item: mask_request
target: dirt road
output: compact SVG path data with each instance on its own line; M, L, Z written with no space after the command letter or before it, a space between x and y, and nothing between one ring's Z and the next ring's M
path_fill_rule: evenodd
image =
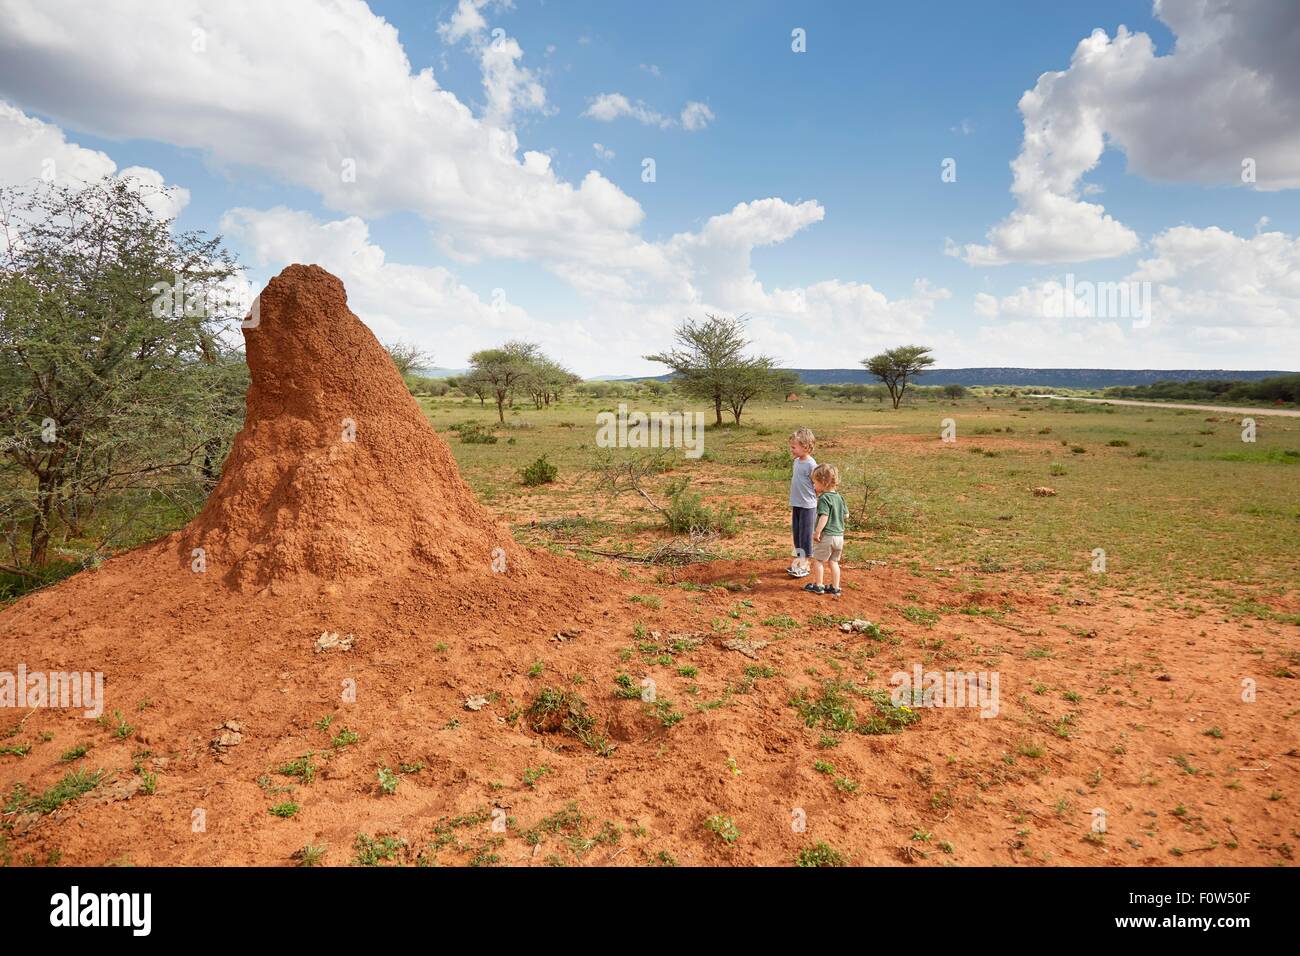
M1049 399L1118 405L1210 411L1220 413L1254 415L1270 415L1292 417L1300 417L1300 410L1276 408L1260 408L1154 402L1114 399L1073 398L1068 396L1048 395L1030 395L1026 398Z

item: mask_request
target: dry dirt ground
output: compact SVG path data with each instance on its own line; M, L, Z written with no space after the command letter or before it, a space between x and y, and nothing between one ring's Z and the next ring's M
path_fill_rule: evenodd
M546 555L552 574L519 596L507 581L485 578L438 601L426 596L428 581L377 581L366 591L249 598L233 616L202 601L175 602L158 582L171 572L165 546L110 561L96 573L131 613L110 626L100 608L77 598L88 582L77 578L4 614L6 630L38 621L48 639L24 649L29 671L85 660L111 675L106 698L134 729L127 735L63 711L37 710L25 716L17 739L35 743L29 755L0 761L2 786L51 787L70 769L59 756L84 741L92 749L76 764L111 771L111 780L49 815L12 814L11 855L81 864L287 864L304 845L325 847L323 863L344 864L358 859L357 834L391 842L393 861L522 864L792 864L800 851L821 840L856 864L1290 864L1296 840L1296 682L1276 675L1286 634L1100 602L1087 606L1007 581L994 592L969 592L960 578L879 567L845 569L853 588L837 601L805 594L772 564L714 563L683 570L679 579L748 588L691 590L591 571L579 562ZM999 672L1000 714L984 720L975 709L919 708L920 720L892 735L834 734L806 725L790 698L833 677L876 689L917 662L929 669ZM612 751L605 757L561 727L536 728L527 708L547 687L578 694ZM666 728L653 703L615 697L619 674L651 679L680 721ZM884 624L884 640L822 624L763 625L784 615L802 622L820 611ZM323 624L356 638L351 650L313 651ZM319 771L311 782L276 772L309 752ZM743 622L757 649L753 658L722 646ZM902 617L905 606L949 609L929 628ZM716 816L732 819L740 835L730 844L705 824ZM401 781L390 796L379 787L378 768L391 768ZM156 792L145 794L133 765L156 776ZM268 813L285 800L302 808L289 820ZM219 745L227 720L238 724L238 743ZM359 735L356 743L330 746L343 727ZM660 608L629 602L628 593L660 598ZM1106 833L1092 836L1096 809L1105 812ZM1254 703L1242 700L1244 678L1256 681ZM503 835L491 829L494 809L509 822ZM355 703L339 700L348 679L355 681ZM490 699L479 711L465 706L476 694Z

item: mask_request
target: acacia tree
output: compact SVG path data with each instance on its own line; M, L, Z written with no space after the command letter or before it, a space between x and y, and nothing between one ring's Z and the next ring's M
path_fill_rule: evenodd
M451 377L447 379L448 385L459 390L465 397L477 397L481 406L484 405L490 390L490 384L480 376L471 373L464 376Z
M528 370L520 380L519 385L530 397L538 409L549 406L554 401L558 401L564 387L580 379L555 360L539 353L534 358Z
M916 346L900 346L862 360L861 364L874 376L880 379L888 390L894 409L898 408L911 379L917 377L937 361L929 354L932 350L928 347Z
M495 399L500 422L504 425L504 409L507 401L512 399L515 390L532 370L539 354L539 348L536 344L513 340L498 348L477 351L470 356L471 373L469 377L485 384L487 393Z
M548 360L548 365L545 378L548 390L545 396L545 404L549 406L553 402L559 403L565 389L582 381L582 377L570 371L559 363Z
M433 361L433 355L413 344L402 341L397 341L383 346L399 372L405 380L408 375L430 366Z
M220 292L236 273L236 264L217 239L173 230L173 221L157 217L152 201L161 190L136 181L108 177L90 185L0 189L0 421L0 527L14 567L46 565L53 542L94 536L93 550L175 526L199 509L214 479L226 446L242 420L247 371L241 355L223 341L223 331L245 314L241 303Z
M729 376L723 389L724 401L733 414L735 423L739 425L744 408L751 400L787 394L797 386L799 379L797 373L776 368L772 359L765 357L747 360Z
M745 333L744 316L735 317L707 314L704 322L688 318L675 331L676 347L668 351L645 356L646 360L667 365L677 375L674 383L684 395L709 401L714 405L716 425L721 425L723 405L729 403L728 395L737 396L744 390L741 383L752 382L756 367L765 367L770 371L775 365L775 360L765 356L746 358L743 353L750 343ZM748 397L739 402L739 410L732 406L737 423Z

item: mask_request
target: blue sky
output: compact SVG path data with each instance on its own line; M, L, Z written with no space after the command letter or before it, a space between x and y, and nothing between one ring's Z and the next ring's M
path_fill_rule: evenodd
M710 311L748 314L756 346L796 366L845 367L890 344L931 344L942 365L1295 368L1300 354L1299 95L1291 38L1300 38L1300 8L1280 0L1244 16L1214 2L1047 4L666 3L444 2L213 4L182 0L149 11L109 1L90 15L72 5L0 0L9 31L0 40L0 96L11 131L0 137L0 180L23 182L46 154L71 170L145 168L188 193L178 225L224 233L256 288L291 260L316 260L345 279L354 309L384 338L419 342L444 366L463 367L471 349L527 337L582 374L658 373L639 356L662 346L678 319ZM1061 315L1045 302L1066 281L1150 285L1148 310ZM332 167L355 155L358 181L338 185ZM806 30L806 53L791 50L792 29ZM941 181L941 163L955 159L956 181ZM1240 179L1245 157L1257 165L1255 182ZM655 161L655 182L642 181L644 159Z

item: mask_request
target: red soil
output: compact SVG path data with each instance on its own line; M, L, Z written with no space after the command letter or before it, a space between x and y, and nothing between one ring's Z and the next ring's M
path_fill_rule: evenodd
M1170 613L1111 593L1080 600L994 575L966 579L898 568L846 568L843 599L811 597L769 564L716 562L679 571L678 580L731 586L686 590L640 572L524 550L476 501L375 339L348 310L341 283L316 267L290 266L262 292L260 327L245 332L252 378L247 422L207 508L186 528L0 611L0 669L103 671L109 721L102 726L70 710L40 709L0 718L0 745L31 745L26 756L0 756L0 795L20 783L40 793L74 767L110 772L98 788L48 814L6 811L0 851L18 862L174 864L286 864L306 844L326 847L325 864L352 862L358 833L404 840L393 862L786 864L818 840L858 863L1260 864L1290 862L1296 840L1296 681L1283 676L1296 628ZM974 710L924 709L920 722L893 736L845 735L825 749L826 730L805 726L789 697L832 676L877 689L917 662L928 669L1001 672L1001 716L984 720ZM588 739L529 708L545 688L582 696L592 722ZM818 612L868 618L893 630L883 641L808 620ZM666 709L615 696L616 675L654 679ZM724 645L740 625L765 644L752 658ZM309 752L320 773L309 783L276 772ZM703 825L714 814L733 818L741 836L731 846ZM355 637L351 650L314 648L322 631ZM931 628L902 614L912 604L942 612ZM1107 835L1089 838L1093 808L1106 809ZM380 767L401 774L395 794L377 786ZM1255 680L1259 703L1242 703L1241 678ZM301 807L289 820L267 812L287 800ZM356 442L339 441L345 417L356 421ZM491 829L496 808L513 820L504 834ZM207 572L192 571L193 549L205 549ZM81 742L92 746L80 761L60 757ZM790 826L795 809L807 815L805 833ZM496 547L506 554L504 574L492 570ZM346 727L360 739L330 743Z

